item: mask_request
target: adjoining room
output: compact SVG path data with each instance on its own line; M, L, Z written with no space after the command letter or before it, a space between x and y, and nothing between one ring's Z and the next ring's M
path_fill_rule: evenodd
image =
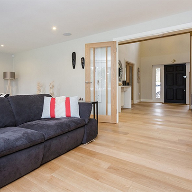
M159 37L155 39L150 40L146 40L134 43L124 44L119 44L119 62L122 63L122 77L118 80L120 85L124 81L132 86L132 94L131 96L132 104L140 102L150 102L173 103L181 103L189 105L189 101L190 93L189 95L190 85L190 33L178 35L167 37ZM167 67L184 67L185 71L179 70L176 75L175 69L171 74L171 70L168 74L165 74L164 68ZM166 82L165 80L169 81L173 82ZM168 88L164 86L169 85Z

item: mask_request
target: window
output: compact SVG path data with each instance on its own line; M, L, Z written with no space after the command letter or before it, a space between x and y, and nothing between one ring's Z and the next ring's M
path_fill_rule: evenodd
M161 89L161 85L160 76L160 68L156 68L156 98L160 98L161 92L160 94Z

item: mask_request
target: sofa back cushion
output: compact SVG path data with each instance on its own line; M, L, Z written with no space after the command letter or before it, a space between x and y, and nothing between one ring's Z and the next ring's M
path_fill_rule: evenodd
M15 119L11 106L9 102L6 98L2 97L0 97L0 128L11 126L15 126L16 122Z
M44 96L51 97L49 94L39 94L37 95L20 95L12 96L8 97L8 101L9 100L15 116L17 126L24 123L41 119L42 112L43 110Z

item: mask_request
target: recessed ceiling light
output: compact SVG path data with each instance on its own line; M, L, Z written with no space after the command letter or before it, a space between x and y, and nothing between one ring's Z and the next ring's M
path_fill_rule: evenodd
M65 33L62 35L67 36L71 36L73 34L69 33Z
M55 26L51 29L56 30L57 28Z
M4 47L4 45L1 45L1 47Z

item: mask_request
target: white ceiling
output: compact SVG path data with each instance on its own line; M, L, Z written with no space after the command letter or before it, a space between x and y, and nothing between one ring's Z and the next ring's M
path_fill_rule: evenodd
M118 28L159 18L187 11L192 10L192 0L0 0L0 45L4 43L4 47L0 47L0 52L15 53L24 51L49 45L59 43L89 35L111 30ZM70 32L73 36L67 37L62 35L66 32ZM57 27L56 31L51 30L53 26Z

